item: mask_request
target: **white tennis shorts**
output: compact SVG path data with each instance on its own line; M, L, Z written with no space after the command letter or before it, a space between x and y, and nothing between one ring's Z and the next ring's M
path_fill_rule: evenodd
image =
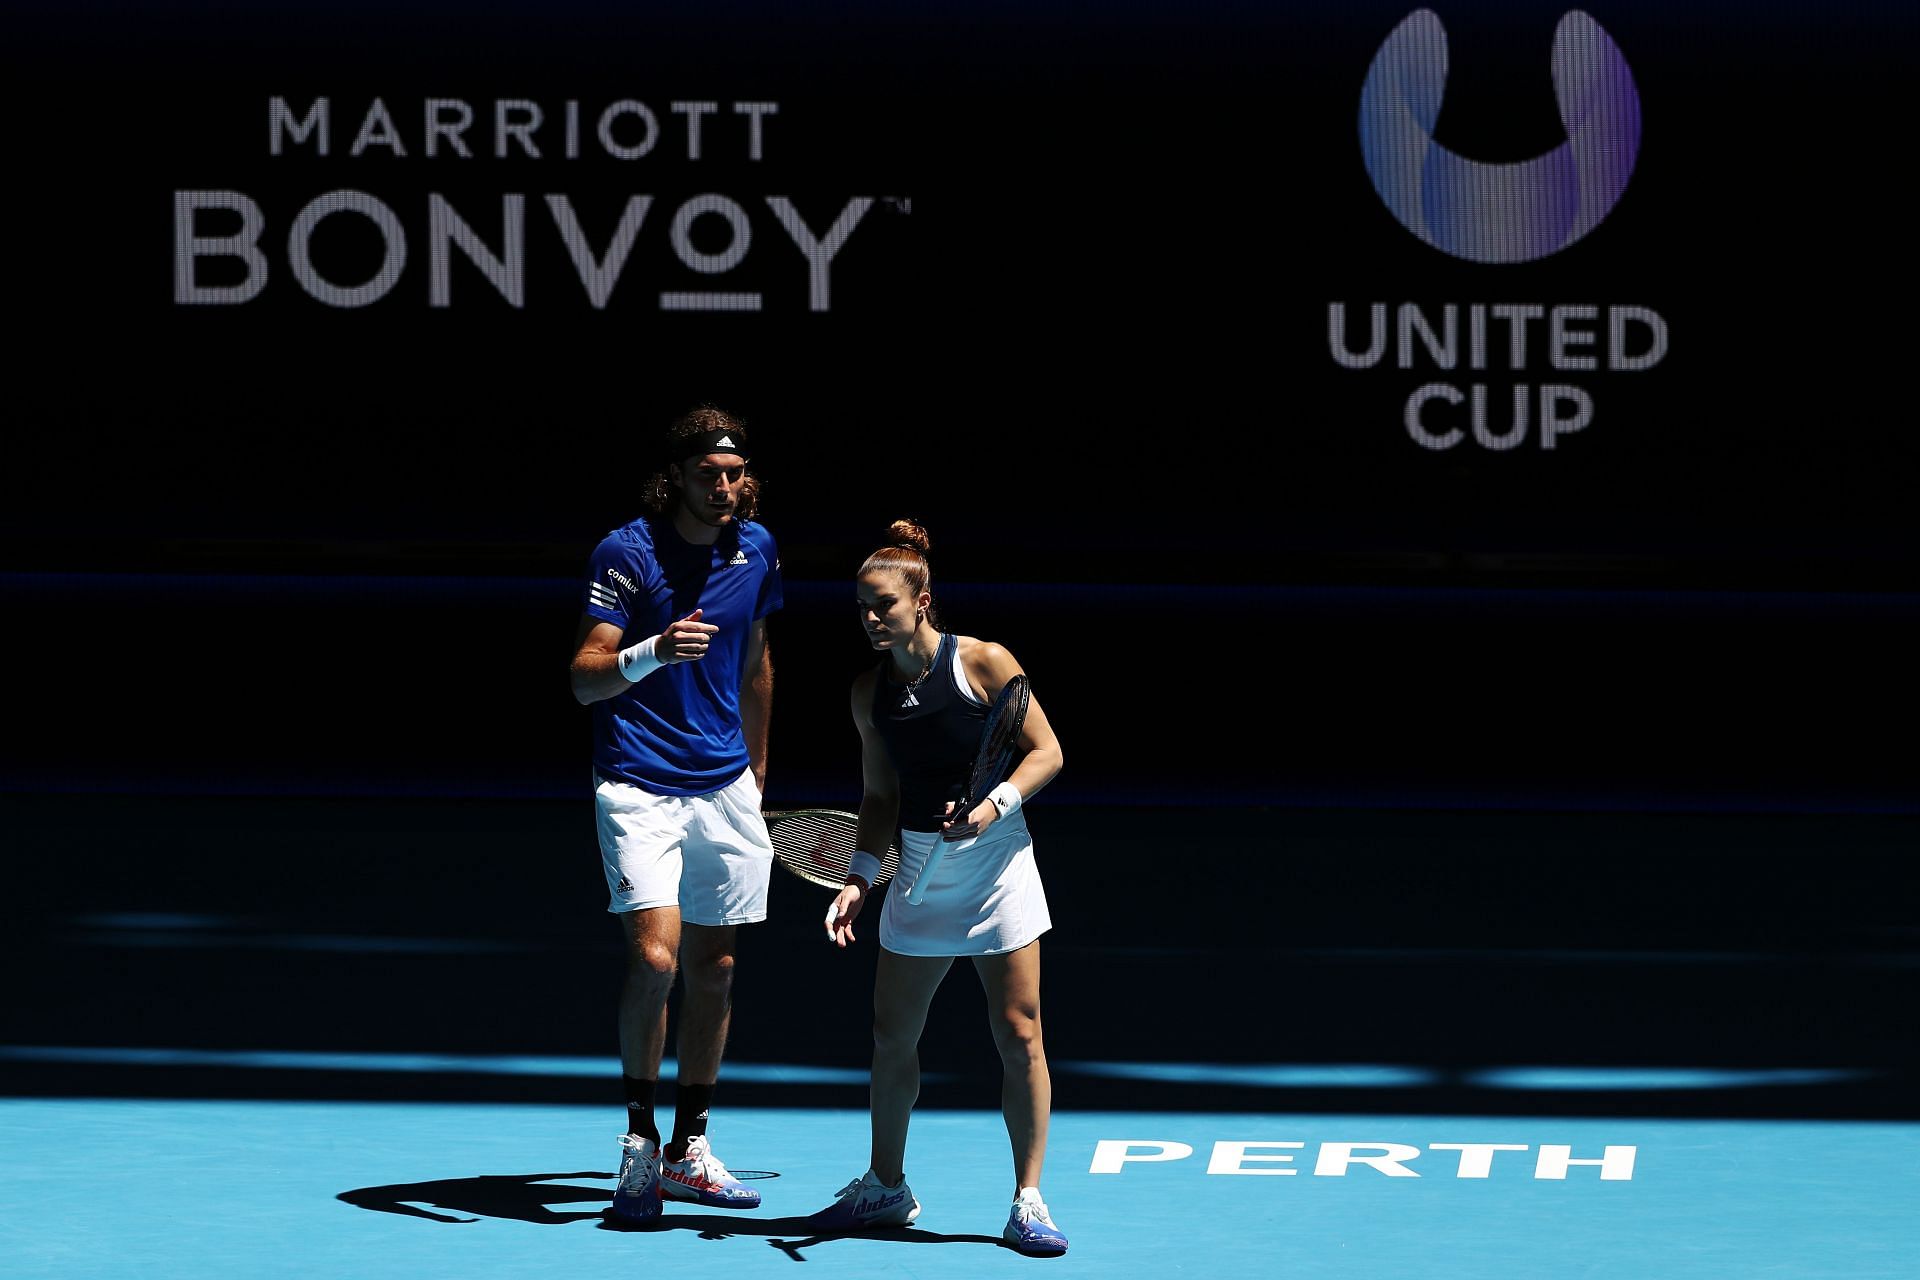
M609 911L618 913L677 904L686 923L713 926L753 923L765 920L773 853L767 827L761 813L761 794L749 769L727 787L698 796L659 796L631 784L595 776L596 824L610 899Z

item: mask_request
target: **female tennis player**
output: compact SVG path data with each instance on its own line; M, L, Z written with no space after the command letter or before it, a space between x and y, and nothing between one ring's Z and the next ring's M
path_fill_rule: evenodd
M1062 768L1062 750L1037 699L1029 699L1019 738L1020 757L1009 778L968 813L952 812L969 779L988 709L1000 689L1023 670L1008 650L995 642L940 632L929 587L928 536L917 523L901 520L891 526L891 541L866 559L856 577L860 621L882 662L853 681L850 707L862 741L863 795L859 812L859 849L884 851L897 828L902 850L901 879L911 882L942 842L942 828L971 820L979 830L971 839L946 842L917 906L902 892L887 893L881 913L874 1001L870 1168L811 1220L821 1230L903 1226L918 1216L921 1207L904 1179L903 1163L910 1116L920 1088L918 1044L934 993L956 957L970 957L985 990L1003 1068L1002 1106L1012 1147L1016 1193L1003 1237L1020 1252L1053 1255L1067 1250L1067 1238L1052 1221L1039 1190L1052 1094L1040 1028L1040 936L1052 926L1022 808ZM826 915L827 936L844 948L868 897L880 860L862 851Z

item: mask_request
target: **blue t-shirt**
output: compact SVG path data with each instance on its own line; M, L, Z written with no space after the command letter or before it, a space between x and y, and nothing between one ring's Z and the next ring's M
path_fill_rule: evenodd
M702 622L718 628L703 659L664 665L616 696L594 704L594 767L597 774L664 795L701 795L731 784L751 763L741 729L739 702L752 624L780 607L783 601L778 555L773 535L757 522L736 521L710 546L688 543L674 528L670 516L645 516L613 531L594 549L583 607L588 616L623 628L623 646L643 641L699 608Z

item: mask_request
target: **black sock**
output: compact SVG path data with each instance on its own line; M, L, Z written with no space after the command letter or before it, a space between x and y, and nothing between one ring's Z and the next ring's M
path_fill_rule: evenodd
M684 1158L685 1144L694 1137L705 1135L715 1084L679 1084L676 1091L676 1115L674 1129L674 1139L671 1146L677 1158Z
M646 1138L658 1145L660 1138L653 1112L657 1080L623 1076L628 1123L627 1129L628 1133Z

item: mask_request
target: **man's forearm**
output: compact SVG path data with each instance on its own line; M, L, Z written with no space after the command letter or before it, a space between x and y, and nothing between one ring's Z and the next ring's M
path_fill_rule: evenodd
M750 767L760 787L764 791L766 780L770 714L773 688L773 671L769 654L763 654L759 663L742 688L741 701L742 730L749 756Z

